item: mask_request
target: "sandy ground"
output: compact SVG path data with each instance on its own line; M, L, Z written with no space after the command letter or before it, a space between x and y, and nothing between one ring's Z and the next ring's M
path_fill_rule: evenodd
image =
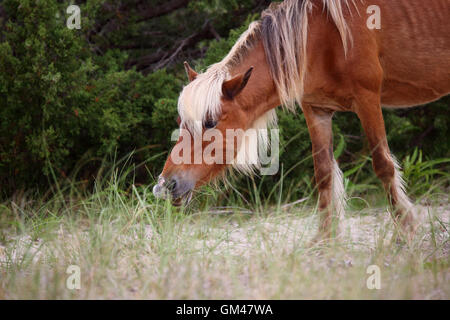
M155 230L155 226L138 224L129 226L126 233L111 228L107 234L105 225L94 225L94 233L107 235L97 244L92 230L69 230L62 225L55 231L55 237L50 239L33 238L29 235L10 237L7 242L10 246L0 246L0 266L14 265L21 277L28 274L31 278L38 268L46 270L41 280L49 282L72 260L85 260L85 264L90 265L90 290L82 295L67 295L62 291L52 298L148 298L153 299L194 298L358 298L357 293L336 293L337 288L327 292L326 286L316 284L322 277L317 270L328 270L330 281L341 281L338 277L356 277L358 270L373 263L382 249L382 267L395 269L392 273L393 281L401 275L399 263L403 269L409 254L394 254L392 221L386 209L366 209L359 212L348 212L342 221L342 232L335 249L329 250L327 254L307 246L317 231L317 215L297 214L299 209L294 206L286 212L241 220L233 218L234 214L217 214L217 211L198 213L196 218L171 227L169 235ZM430 261L444 261L445 265L438 272L443 275L442 287L427 285L433 275L420 276L410 295L400 294L391 289L391 296L377 296L373 298L429 298L448 299L450 276L448 265L450 258L449 226L450 222L450 204L445 199L437 206L419 205L422 223L411 248L401 249L405 252L410 251L423 266ZM269 281L264 287L255 280L270 274L276 274L278 267L282 273L293 272L293 277L301 281L310 277L316 281L303 289L315 292L312 296L305 296L289 287L289 281ZM21 290L31 290L15 277L14 283L2 283L5 298L21 298ZM95 256L95 249L105 251L104 247L113 252L107 263L102 262L101 257ZM105 278L106 270L111 270L111 258L114 265L114 272ZM288 256L296 261L291 266L284 263ZM41 288L37 294L48 298L48 292ZM210 224L215 215L221 215L220 219ZM143 274L148 284L142 288ZM281 283L288 288L279 293ZM97 288L96 284L104 281L108 283ZM11 295L11 285L17 292ZM351 268L355 269L354 274L348 273ZM224 287L219 290L217 282ZM27 258L27 266L22 266ZM47 270L46 265L54 266ZM143 270L136 271L137 266Z

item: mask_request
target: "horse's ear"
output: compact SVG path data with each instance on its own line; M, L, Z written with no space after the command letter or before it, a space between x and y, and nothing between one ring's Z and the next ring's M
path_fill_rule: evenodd
M229 99L233 99L235 97L243 90L247 83L252 73L254 67L250 67L245 74L241 74L237 76L232 79L225 81L222 86L222 90L225 97Z
M191 82L197 77L198 73L192 69L186 61L184 63L185 69L190 83Z

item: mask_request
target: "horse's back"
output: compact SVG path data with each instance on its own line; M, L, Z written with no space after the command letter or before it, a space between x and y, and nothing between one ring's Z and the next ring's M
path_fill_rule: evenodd
M370 2L380 6L381 29L374 31L378 44L380 62L383 69L383 88L381 97L383 106L396 107L405 107L428 103L450 93L450 0L398 0L394 1L388 0L376 0Z

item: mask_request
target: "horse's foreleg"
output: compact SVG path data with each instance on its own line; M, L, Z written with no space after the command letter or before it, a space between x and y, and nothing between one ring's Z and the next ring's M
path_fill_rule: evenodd
M361 95L357 102L356 111L368 139L372 154L373 163L373 167L376 174L383 183L394 211L394 215L395 221L401 225L405 231L412 235L415 229L414 216L414 207L405 192L405 188L400 169L397 163L391 154L388 146L382 112L380 104L380 97L376 94L367 92Z
M332 117L333 112L329 110L314 107L304 104L303 109L312 143L312 147L315 175L316 182L319 194L319 210L320 218L319 233L315 240L331 237L334 232L338 230L340 217L343 215L345 200L345 194L342 177L342 173L338 167L333 155Z

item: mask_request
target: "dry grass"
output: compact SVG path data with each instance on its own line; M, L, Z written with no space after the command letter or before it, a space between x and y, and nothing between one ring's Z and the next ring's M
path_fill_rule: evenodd
M343 222L344 226L341 238L328 244L308 247L308 243L315 233L318 221L313 208L304 203L292 206L287 210L267 209L261 213L234 209L223 212L210 210L188 213L173 208L166 203L156 202L148 190L135 191L125 197L116 189L81 200L55 199L42 205L30 204L9 204L0 208L2 235L0 239L0 299L7 299L242 299L450 299L449 238L450 206L447 198L440 198L422 207L422 224L413 244L399 244L392 240L394 228L388 213L383 209L365 209L348 212ZM71 290L66 287L68 265L79 265L81 272L81 290ZM381 270L381 290L368 290L366 283L368 276L366 268L376 264Z

